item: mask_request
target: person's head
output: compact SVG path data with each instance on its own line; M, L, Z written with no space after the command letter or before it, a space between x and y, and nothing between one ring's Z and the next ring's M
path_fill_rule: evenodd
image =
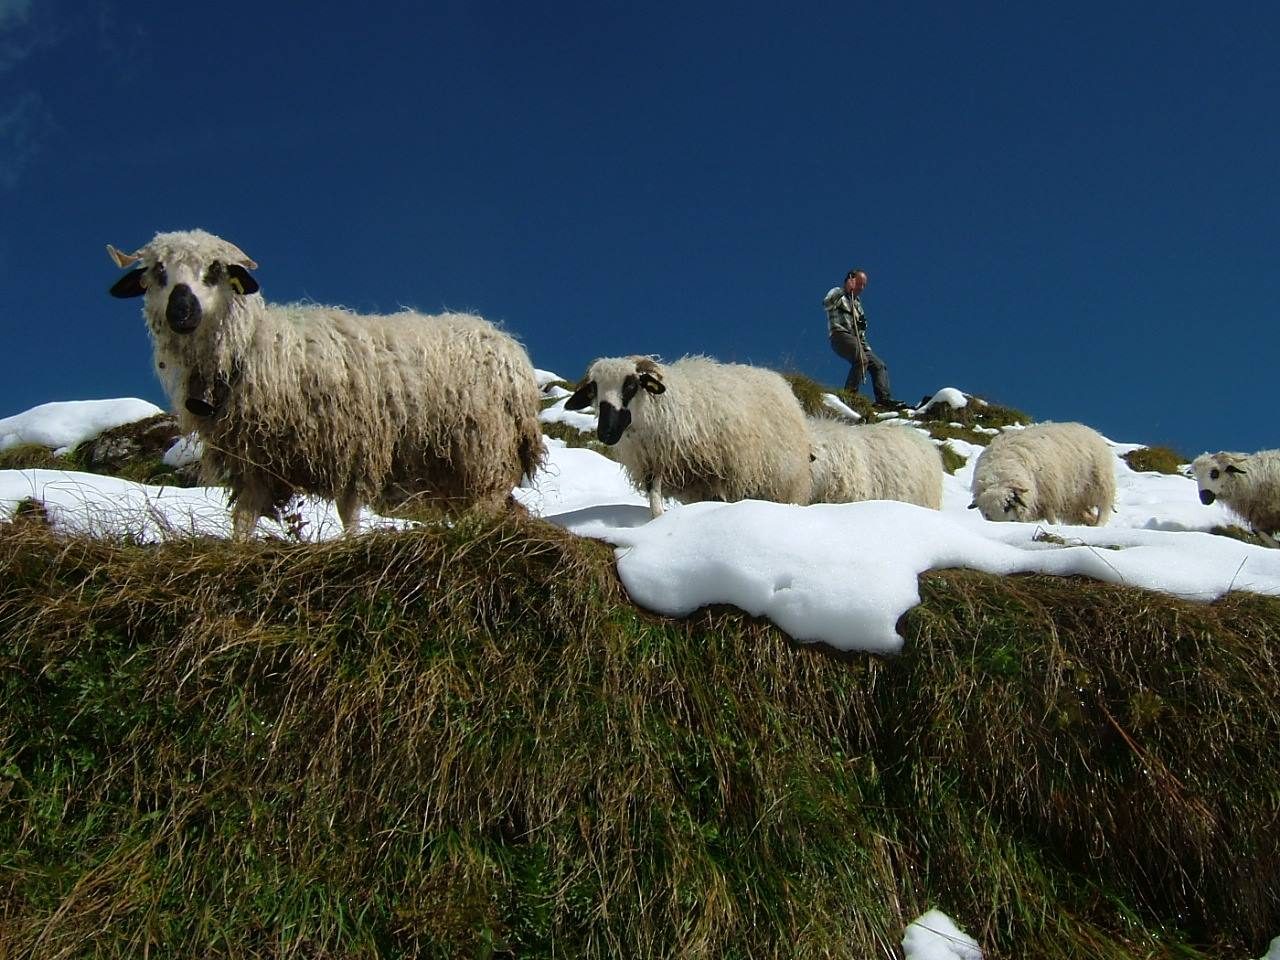
M868 278L866 272L858 267L849 271L846 276L844 288L847 293L853 296L858 296L866 287Z

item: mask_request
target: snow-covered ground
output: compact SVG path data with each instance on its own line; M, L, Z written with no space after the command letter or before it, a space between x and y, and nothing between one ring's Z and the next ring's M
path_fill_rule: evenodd
M916 579L924 571L959 567L1000 574L1027 572L1082 576L1137 586L1195 600L1211 600L1233 589L1280 595L1280 552L1208 534L1209 528L1234 521L1224 506L1201 506L1193 479L1133 471L1119 456L1137 445L1116 443L1117 510L1104 527L988 522L969 506L972 469L980 447L955 440L949 443L968 463L945 481L943 508L939 512L891 501L799 506L760 502L676 504L655 521L619 465L592 451L549 438L547 467L515 495L531 512L577 534L604 540L615 546L620 577L633 600L652 611L680 617L708 604L729 604L773 621L798 640L824 642L842 649L894 653L902 646L893 625L919 598ZM229 535L224 493L215 488L154 487L86 473L28 470L0 472L0 515L7 515L24 497L43 501L56 528L91 534L123 533L145 540L182 534ZM64 449L109 427L158 412L142 400L50 403L0 421L0 448L27 441ZM290 527L312 540L334 536L342 530L332 504L310 498L300 504ZM566 390L552 386L547 393L559 400L542 417L590 429L592 415L562 410ZM189 459L192 450L180 440L170 459ZM269 535L289 532L264 520L259 529ZM543 385L560 378L539 370ZM365 524L380 524L382 519L366 513Z

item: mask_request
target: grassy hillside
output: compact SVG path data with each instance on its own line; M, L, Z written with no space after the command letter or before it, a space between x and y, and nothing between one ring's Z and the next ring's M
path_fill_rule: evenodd
M0 957L141 956L332 957L895 957L905 924L931 906L945 910L997 957L1094 958L1257 957L1280 928L1280 602L1241 594L1209 606L1078 580L949 572L922 577L923 604L903 618L905 655L887 660L795 646L775 628L731 610L708 610L679 623L644 615L625 599L608 549L525 517L509 517L317 545L188 541L149 547L56 537L34 521L0 526Z
M1064 960L1259 956L1280 924L1280 601L1241 594L1208 606L1077 579L936 572L921 578L922 604L901 619L905 654L888 660L794 644L774 627L730 609L705 610L682 622L647 615L628 602L607 547L517 514L317 545L186 540L150 547L54 535L33 501L0 534L0 960L21 957L896 957L905 925L930 907L945 910L994 957ZM0 468L58 465L175 483L160 460L170 425L146 421L83 444L62 463L41 447L9 450ZM1012 408L979 403L921 418L934 437L985 444L998 426L1030 419ZM1133 453L1134 469L1177 470L1179 454L1160 450ZM808 409L821 411L824 388L795 373L788 378ZM576 446L592 440L561 424L555 432ZM865 399L841 396L870 417Z

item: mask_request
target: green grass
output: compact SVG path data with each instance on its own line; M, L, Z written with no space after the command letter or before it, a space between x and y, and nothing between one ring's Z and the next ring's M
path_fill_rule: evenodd
M823 394L833 392L831 388L826 387L804 374L794 371L788 371L782 373L802 407L807 416L819 415L827 412L826 408L823 403Z
M944 470L950 474L955 474L955 472L965 466L967 462L967 458L959 454L948 443L944 443L939 446L939 451L941 455Z
M0 470L50 469L55 470L79 470L79 466L69 457L55 455L51 449L40 444L25 443L12 446L0 452Z
M544 422L540 424L544 436L562 440L568 447L586 448L616 461L617 455L613 448L599 441L593 430L583 431L564 422Z
M940 572L921 579L922 604L904 617L905 654L889 660L796 646L769 624L720 608L678 622L643 614L625 599L608 549L516 515L310 545L188 540L150 548L58 537L32 523L0 528L0 956L893 957L907 921L937 905L983 942L987 957L1100 958L1253 957L1279 929L1280 601L1241 594L1209 606L1082 580Z
M1182 465L1189 464L1190 460L1171 448L1163 446L1139 448L1122 455L1122 459L1134 470L1140 472L1156 472L1173 475L1180 474Z

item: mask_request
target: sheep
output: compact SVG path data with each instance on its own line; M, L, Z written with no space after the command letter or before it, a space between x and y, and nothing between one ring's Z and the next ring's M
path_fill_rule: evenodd
M813 455L811 466L812 484L811 503L837 503L868 500L896 500L934 509L941 508L944 471L940 452L935 444L918 429L889 422L863 426L846 425L829 418L809 417L807 423Z
M663 494L680 501L758 499L803 505L808 502L810 488L809 451L803 410L786 380L777 373L746 365L721 363L695 355L665 365L645 356L595 359L564 408L578 411L594 403L598 410L597 438L617 448L619 459L634 485L647 495L653 519L664 513Z
M969 507L979 509L986 520L1045 521L1097 525L1107 523L1115 498L1115 459L1105 439L1093 429L1078 423L1044 423L997 435L977 459L972 482L973 501Z
M428 316L408 311L386 316L363 316L335 306L266 303L251 272L257 265L235 245L202 230L161 233L132 255L107 246L119 268L134 267L109 289L116 298L144 297L143 312L152 340L155 366L184 432L197 432L204 444L202 471L208 483L225 482L230 488L233 537L247 539L260 516L273 516L298 491L334 499L346 533L356 531L361 506L389 507L416 497L450 508L500 508L523 476L532 476L545 456L539 424L540 395L531 363L522 345L478 316L454 313Z
M1231 452L1204 453L1192 462L1192 472L1198 484L1200 501L1209 506L1219 499L1252 526L1253 530L1275 543L1274 533L1280 530L1280 450L1266 450L1251 454Z

